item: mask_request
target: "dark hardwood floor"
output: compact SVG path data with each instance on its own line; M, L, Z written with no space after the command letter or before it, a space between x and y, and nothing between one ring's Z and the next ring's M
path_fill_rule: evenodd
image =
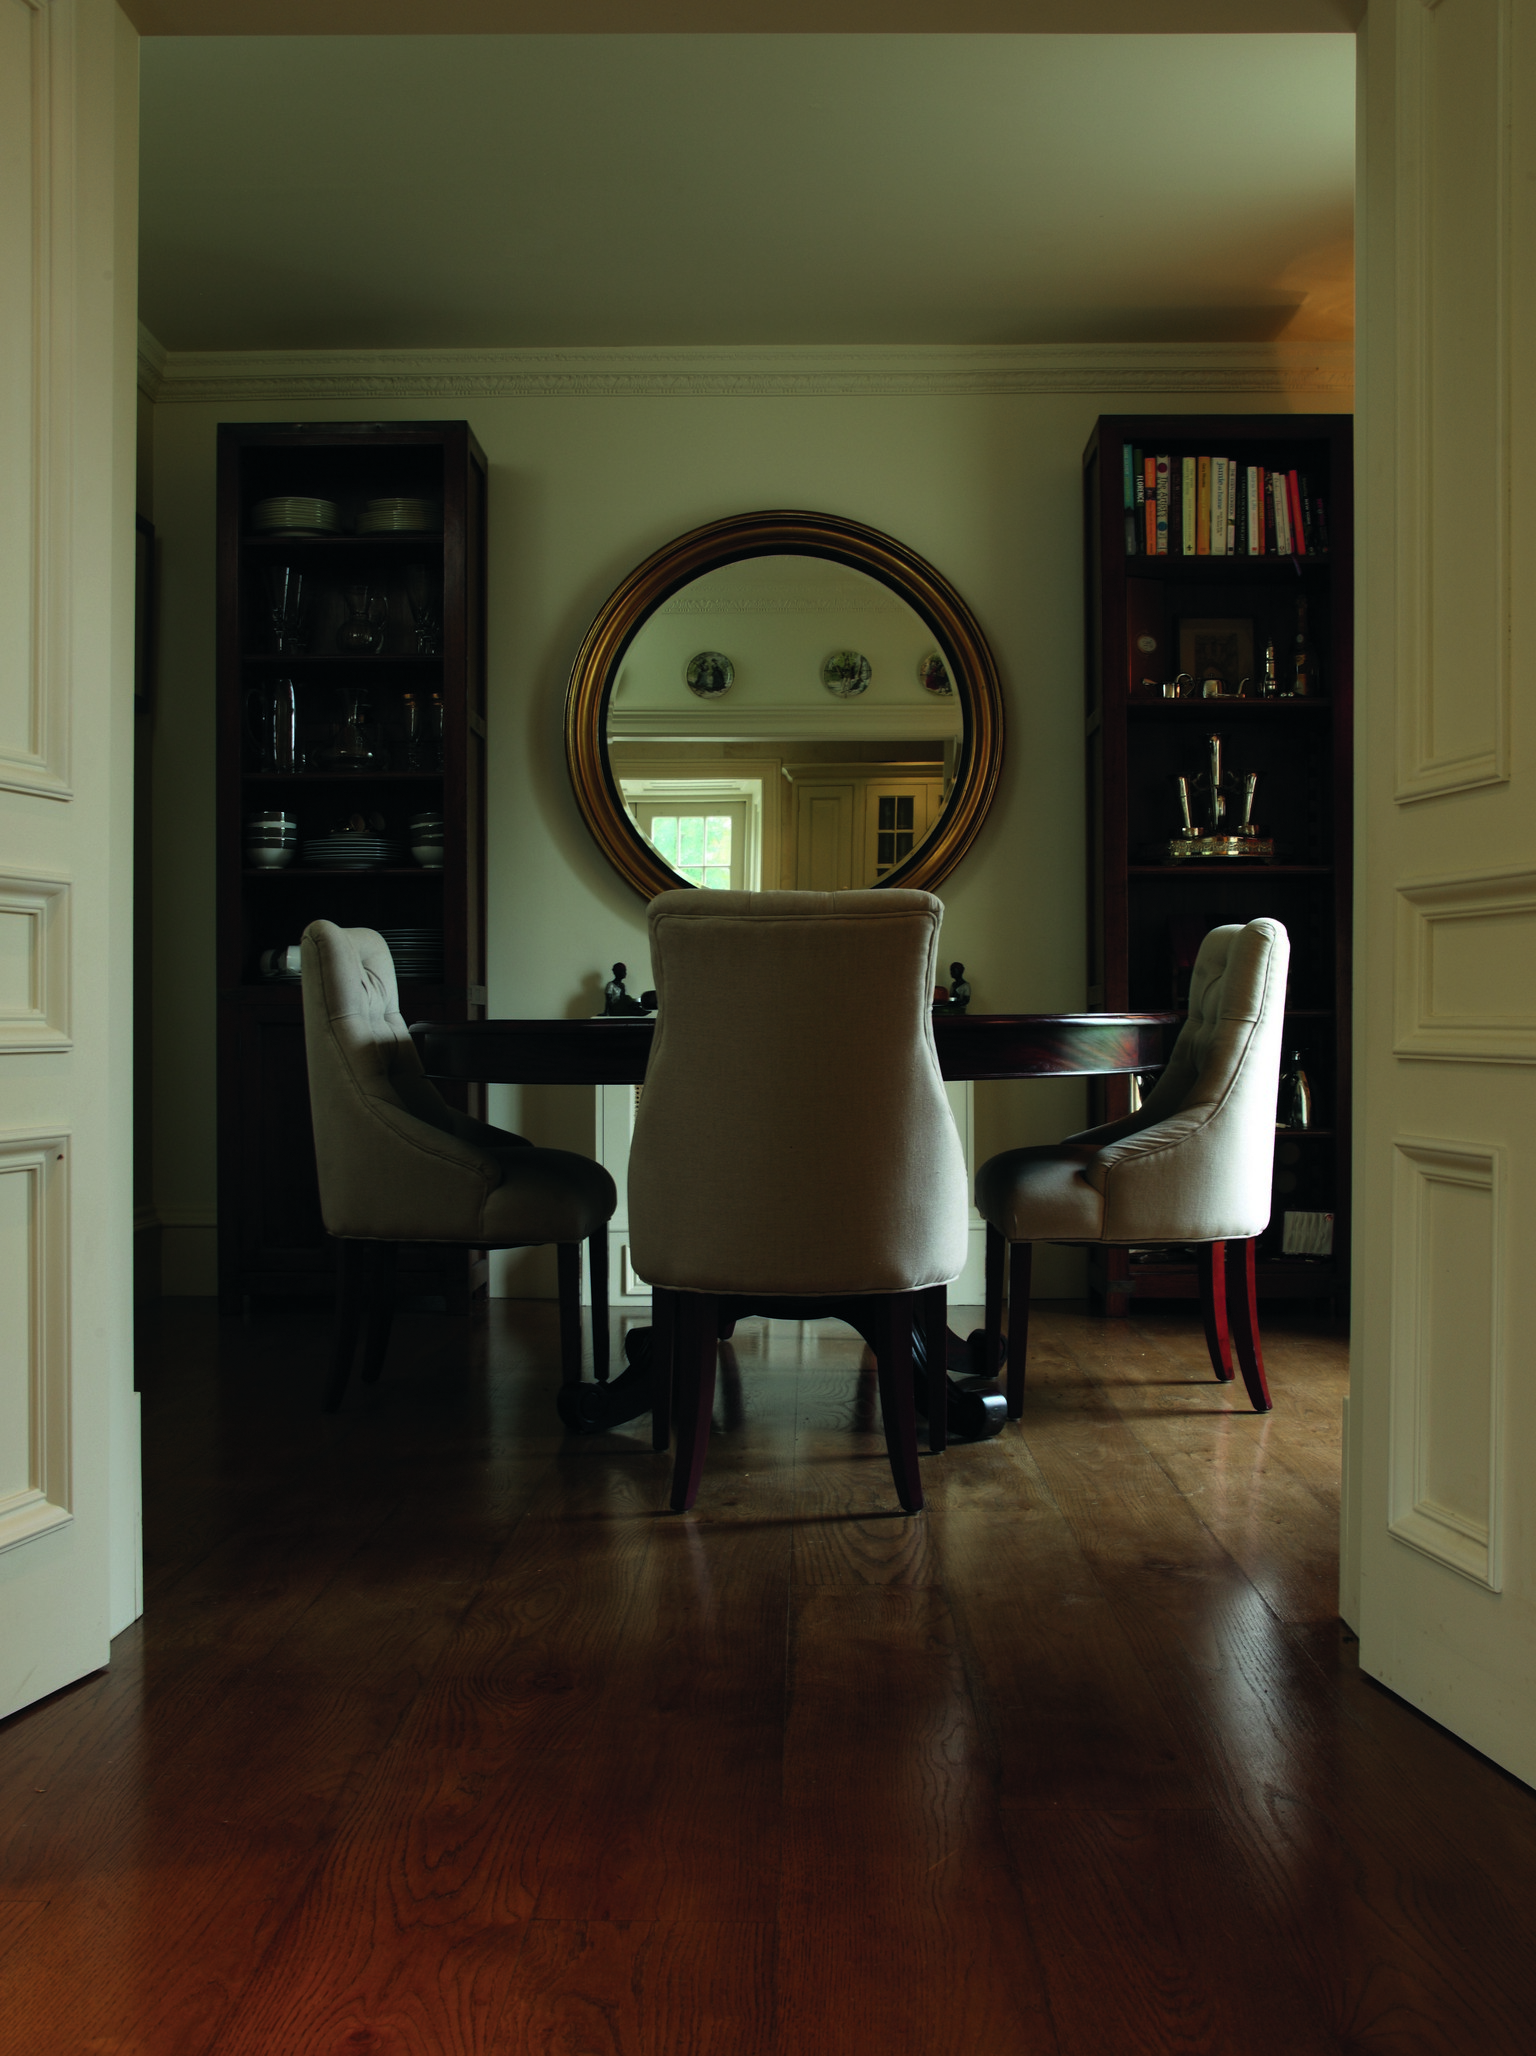
M923 1459L930 1512L898 1515L861 1346L844 1330L744 1324L726 1360L697 1514L672 1518L647 1429L568 1443L554 1420L555 1308L501 1303L474 1320L404 1318L383 1384L323 1418L324 1323L300 1311L220 1324L207 1302L165 1302L145 1320L146 1611L104 1672L0 1727L0 2047L7 2056L406 2056L776 2056L1383 2052L1453 2056L1536 2048L1536 1797L1362 1679L1335 1613L1341 1341L1294 1326L1267 1335L1276 1412L1261 1421L1211 1381L1197 1324L1180 1313L1112 1324L1045 1307L1034 1320L1025 1419L994 1442Z

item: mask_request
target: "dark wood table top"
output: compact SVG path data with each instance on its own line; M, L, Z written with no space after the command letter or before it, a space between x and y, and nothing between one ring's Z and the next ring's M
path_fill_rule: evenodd
M413 1023L409 1029L428 1074L438 1078L485 1083L639 1084L643 1082L654 1029L654 1017L626 1019L548 1019ZM935 1016L935 1036L943 1075L951 1081L1126 1073L1160 1068L1183 1017L1173 1013L1068 1014Z

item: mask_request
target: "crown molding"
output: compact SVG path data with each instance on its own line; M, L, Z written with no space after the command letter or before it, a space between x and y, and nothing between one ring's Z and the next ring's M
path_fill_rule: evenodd
M161 397L168 360L168 353L158 340L143 324L139 322L137 334L137 389L153 403Z
M1233 0L125 0L124 10L141 36L466 35L613 33L633 34L978 32L983 33L1121 33L1338 32L1355 30L1364 12L1364 0L1242 0L1241 23L1233 26Z
M157 403L317 403L500 399L968 396L1061 393L1136 396L1280 395L1351 400L1355 352L1350 341L1190 344L1182 343L970 346L743 346L708 348L578 348L555 350L166 351L140 328L140 385Z

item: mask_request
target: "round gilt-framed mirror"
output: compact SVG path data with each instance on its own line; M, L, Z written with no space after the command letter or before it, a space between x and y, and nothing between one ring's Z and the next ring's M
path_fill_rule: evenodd
M600 609L575 659L566 699L566 754L577 801L598 845L620 873L645 898L675 886L823 889L887 884L933 888L953 870L977 834L999 785L1004 716L995 661L977 621L953 585L919 555L877 530L821 513L769 511L736 516L685 533L636 567Z

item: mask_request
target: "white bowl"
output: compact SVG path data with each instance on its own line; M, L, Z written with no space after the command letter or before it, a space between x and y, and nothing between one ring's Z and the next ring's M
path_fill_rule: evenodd
M442 846L438 845L412 845L411 855L422 868L439 869L444 865L444 852Z
M258 845L248 845L245 852L248 866L258 869L283 869L292 862L296 852L294 845Z

